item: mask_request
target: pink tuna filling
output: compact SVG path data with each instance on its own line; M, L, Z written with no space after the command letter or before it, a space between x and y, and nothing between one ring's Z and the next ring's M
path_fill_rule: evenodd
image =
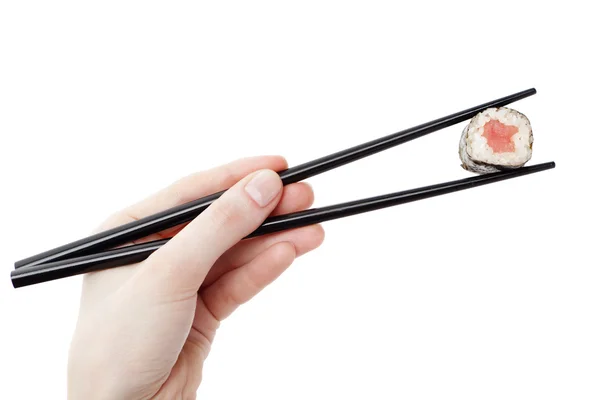
M499 121L492 119L484 125L484 132L482 136L487 139L487 144L491 147L494 153L511 152L515 152L515 145L511 137L519 131L518 127L510 125L506 125Z

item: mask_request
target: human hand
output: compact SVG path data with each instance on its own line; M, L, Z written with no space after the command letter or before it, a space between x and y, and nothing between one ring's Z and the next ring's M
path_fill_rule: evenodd
M260 225L267 216L297 211L310 207L313 200L312 188L304 183L295 183L282 188L281 181L275 171L288 167L282 157L257 157L240 160L214 169L189 176L145 200L116 214L101 226L100 230L108 229L233 186L206 210L184 227L176 227L145 239L145 241L175 236L146 260L138 264L86 274L83 279L79 316L70 349L68 375L68 391L70 399L194 399L201 381L203 365L220 322L280 275L299 256L319 246L324 236L322 228L316 225L240 241Z

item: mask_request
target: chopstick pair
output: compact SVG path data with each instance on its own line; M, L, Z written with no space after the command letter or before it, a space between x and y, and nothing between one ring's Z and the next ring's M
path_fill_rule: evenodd
M111 248L190 221L203 211L225 192L222 191L141 219L79 240L16 262L11 277L12 285L16 288L99 270L121 266L142 261L168 241L167 239L113 249ZM268 218L259 228L245 238L253 237L314 224L467 189L554 168L554 161L512 170L488 174L360 200ZM481 111L491 107L501 107L535 94L536 90L532 88L402 131L278 172L284 185L300 181L458 123L468 120Z

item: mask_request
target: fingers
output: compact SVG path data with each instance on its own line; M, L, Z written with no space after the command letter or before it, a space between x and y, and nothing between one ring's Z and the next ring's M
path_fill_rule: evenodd
M283 242L274 245L247 264L224 275L214 283L202 291L200 295L206 307L217 320L221 321L231 314L237 307L251 299L289 267L296 256L295 248L291 243Z
M293 212L303 210L311 206L314 199L314 194L311 186L305 183L294 183L284 187L281 199L279 203L271 215L279 215ZM161 232L160 237L148 237L137 242L142 242L164 238L169 238L175 235L185 227L185 225L181 225Z
M270 170L260 170L243 179L231 188L166 244L149 257L144 268L140 268L138 272L143 277L142 282L147 279L149 288L167 290L167 294L178 297L194 295L211 267L224 252L258 227L275 208L281 197L282 183L277 173Z
M305 227L282 232L252 239L242 241L222 255L210 270L202 284L203 288L209 286L223 275L249 262L267 249L280 242L288 242L294 245L296 252L296 258L315 249L321 245L324 239L324 230L319 224Z
M192 174L179 180L144 200L125 209L112 216L99 229L104 230L133 221L164 210L202 197L228 188L249 174L260 169L269 169L275 171L279 171L287 168L287 161L282 156L261 156L240 159L224 165L208 170ZM153 237L148 240L158 239L160 237Z
M284 189L281 200L271 215L280 215L303 210L311 206L314 201L314 193L312 187L308 184L303 182L287 185Z
M306 227L242 241L224 253L210 270L202 286L208 286L225 273L249 262L260 253L277 242L286 241L291 242L296 247L297 257L318 247L322 242L324 233L321 227ZM280 201L272 215L286 214L303 210L311 206L314 200L314 194L311 186L305 183L295 183L285 187Z

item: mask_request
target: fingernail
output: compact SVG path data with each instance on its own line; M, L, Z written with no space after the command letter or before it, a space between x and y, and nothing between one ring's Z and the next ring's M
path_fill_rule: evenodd
M275 172L268 170L264 170L255 175L245 186L245 190L252 199L261 207L267 206L277 195L280 192L282 185L280 178Z

